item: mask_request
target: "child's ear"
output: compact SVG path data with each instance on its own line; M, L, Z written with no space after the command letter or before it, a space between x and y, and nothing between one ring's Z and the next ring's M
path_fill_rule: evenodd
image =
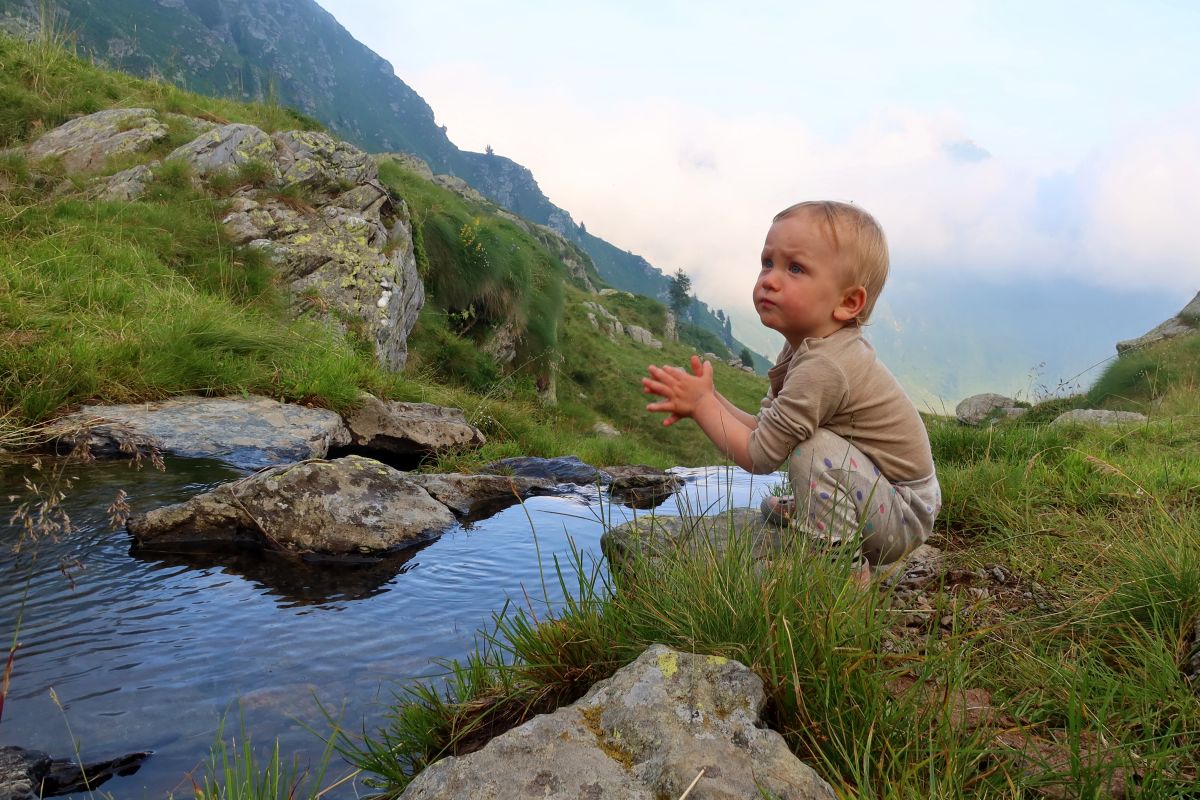
M867 293L864 286L855 286L844 291L841 301L833 313L834 319L840 322L848 322L856 318L865 306L867 299Z

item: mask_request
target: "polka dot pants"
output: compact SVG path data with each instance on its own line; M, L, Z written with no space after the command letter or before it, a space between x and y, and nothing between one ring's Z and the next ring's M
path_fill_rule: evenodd
M929 535L942 502L935 473L919 481L891 483L867 456L846 440L825 429L818 429L814 436L797 447L789 459L788 468L796 499L795 524L824 544L832 547L855 546L872 565L886 564L898 560L923 543Z

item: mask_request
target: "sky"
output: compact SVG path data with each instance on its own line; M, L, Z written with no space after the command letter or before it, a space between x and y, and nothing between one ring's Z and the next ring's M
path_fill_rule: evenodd
M772 340L759 330L749 296L765 231L774 212L800 199L829 198L855 202L876 215L889 235L893 281L911 287L949 282L966 288L945 302L986 302L989 286L1028 286L1059 295L1066 315L1075 297L1101 305L1077 313L1102 315L1134 296L1155 324L1179 310L1200 285L1200 47L1200 2L914 2L910 3L642 2L571 3L531 1L398 4L381 0L318 0L351 34L392 63L398 76L424 97L459 148L497 151L530 168L547 196L597 235L644 257L668 274L683 268L700 298L731 313L735 334L769 354ZM1113 340L1144 332L1146 320L1135 314Z

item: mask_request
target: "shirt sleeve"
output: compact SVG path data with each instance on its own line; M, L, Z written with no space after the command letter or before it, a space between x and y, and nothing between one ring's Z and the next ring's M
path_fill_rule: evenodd
M791 365L782 387L776 396L765 399L758 415L758 427L751 433L748 447L754 473L761 474L773 471L779 467L799 444L812 436L815 430L827 423L844 403L848 393L848 382L843 371L829 358L819 355L804 355Z

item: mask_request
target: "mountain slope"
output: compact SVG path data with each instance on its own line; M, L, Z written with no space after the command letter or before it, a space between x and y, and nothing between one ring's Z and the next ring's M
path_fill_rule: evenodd
M335 18L311 0L65 0L51 1L52 21L39 23L39 0L0 0L0 26L22 31L48 24L72 35L81 51L102 63L136 75L161 78L198 93L250 100L276 100L322 122L335 134L371 152L408 152L426 161L434 172L459 176L490 199L524 217L562 233L591 256L602 278L614 287L660 299L665 298L669 278L641 258L589 234L543 194L528 169L502 156L461 151L449 140L428 104L395 74L390 64L353 38ZM745 345L733 337L723 314L719 319L707 305L697 300L690 309L691 322L721 340L733 355Z

